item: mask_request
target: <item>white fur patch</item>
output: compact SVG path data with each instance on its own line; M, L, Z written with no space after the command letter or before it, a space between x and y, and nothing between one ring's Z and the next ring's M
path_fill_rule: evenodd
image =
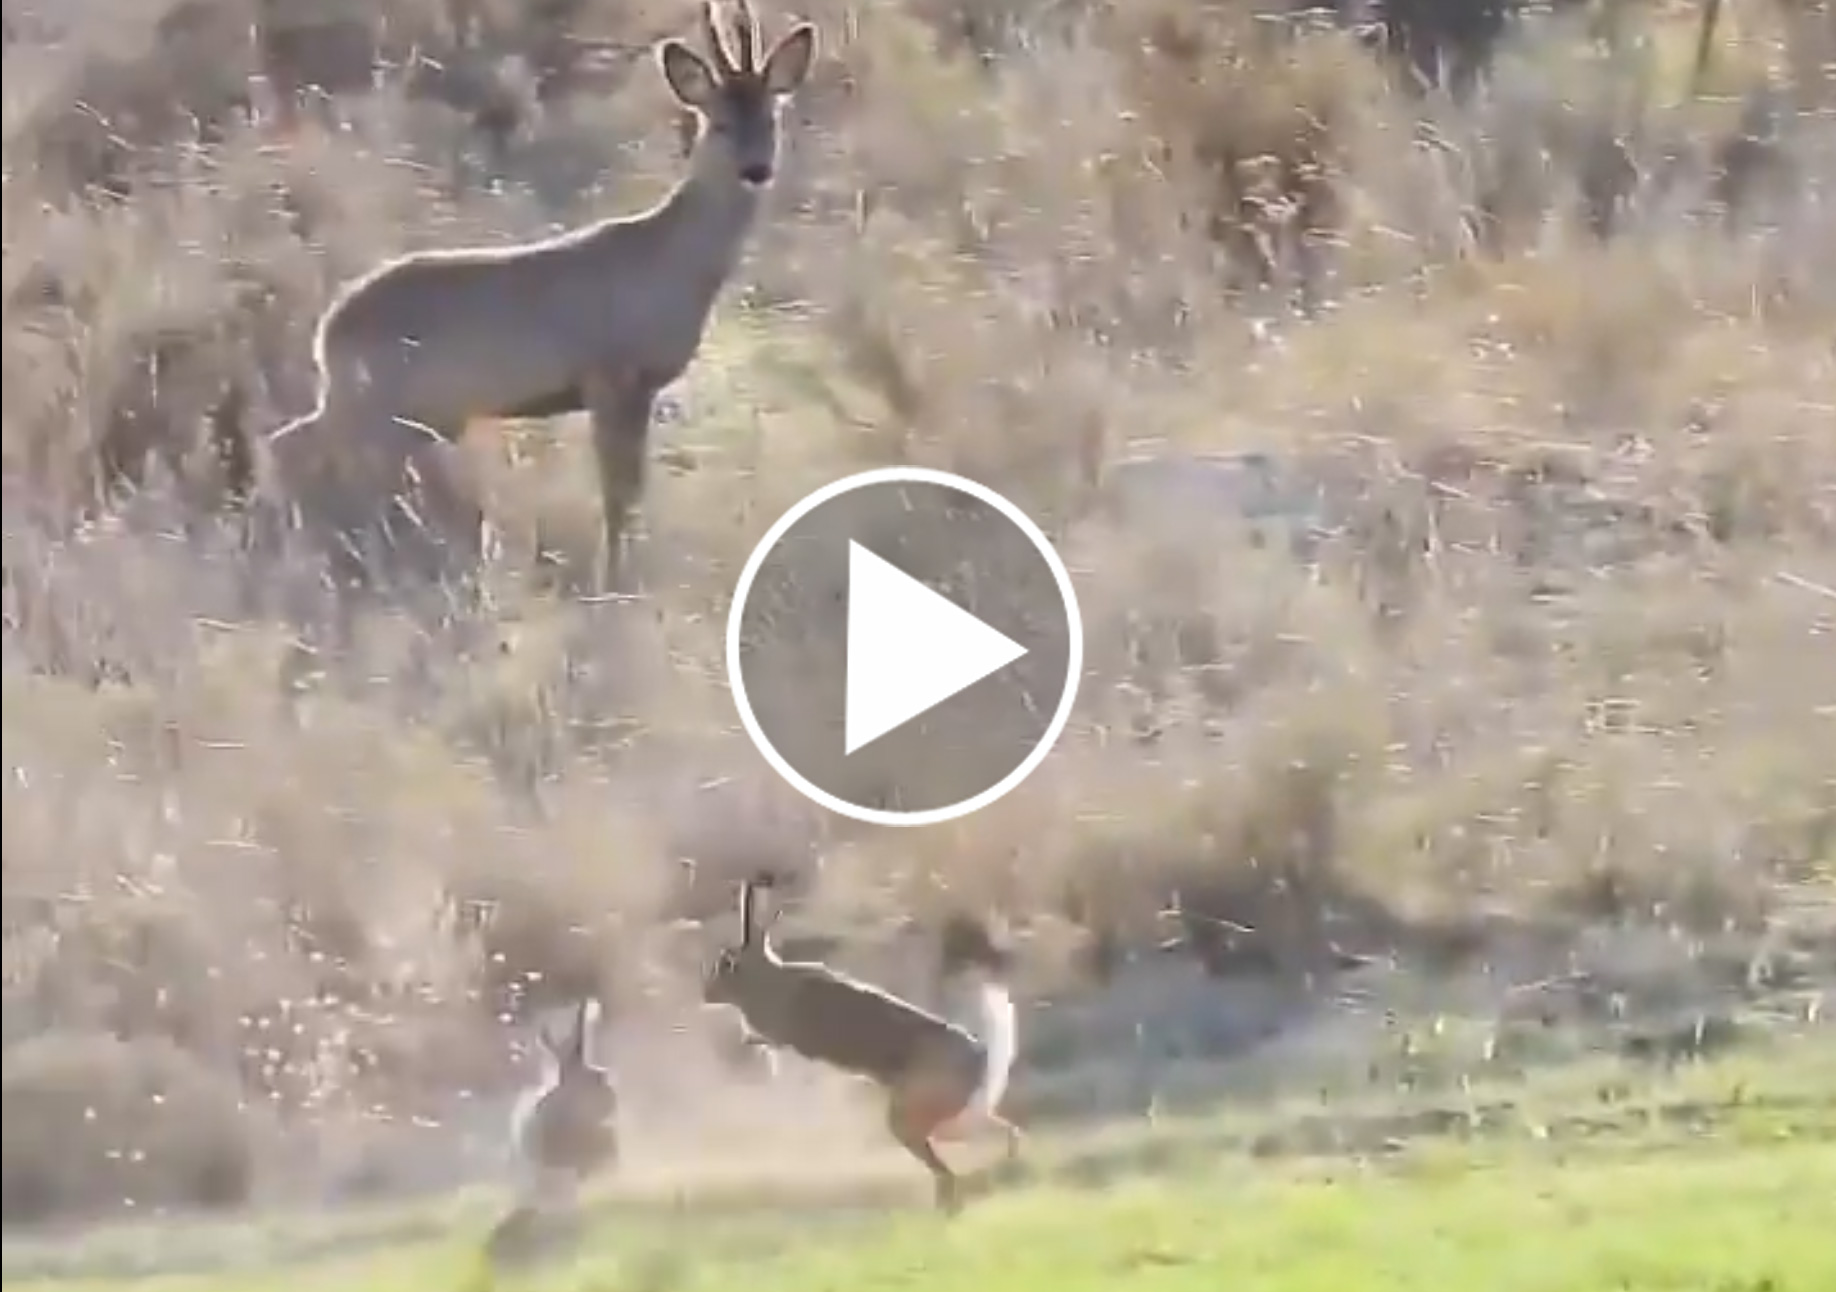
M992 1113L998 1110L1008 1088L1018 1046L1017 1010L1007 986L997 981L985 979L975 983L973 987L980 1015L979 1035L987 1050L987 1069L972 1106L979 1112Z

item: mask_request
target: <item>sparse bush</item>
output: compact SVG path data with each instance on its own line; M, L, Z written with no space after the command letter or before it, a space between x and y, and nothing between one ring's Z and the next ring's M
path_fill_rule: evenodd
M57 1031L8 1045L3 1083L6 1112L0 1157L0 1213L9 1224L72 1214L90 1215L175 1208L222 1208L247 1201L257 1174L257 1137L232 1074L211 1070L165 1038L127 1039L77 1031Z

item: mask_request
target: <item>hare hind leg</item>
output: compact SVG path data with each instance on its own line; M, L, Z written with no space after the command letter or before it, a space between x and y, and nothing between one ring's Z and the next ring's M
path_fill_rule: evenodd
M946 1214L953 1214L961 1209L960 1182L955 1172L945 1163L930 1140L941 1120L934 1107L927 1107L923 1101L906 1098L894 1094L888 1110L887 1124L893 1138L929 1172L932 1177L935 1207Z
M889 1093L888 1125L895 1139L931 1173L934 1182L937 1209L949 1214L960 1210L962 1203L960 1178L938 1155L933 1141L946 1129L963 1121L975 1096L975 1082L960 1066L936 1056L915 1069Z
M1018 1161L1024 1148L1025 1134L1015 1123L998 1111L966 1112L951 1120L938 1130L937 1138L950 1142L967 1142L989 1132L999 1134L1003 1141L1003 1160L1009 1164Z
M486 1256L493 1267L504 1268L525 1264L550 1251L573 1235L578 1204L578 1182L571 1173L529 1167L517 1186L515 1205L495 1224L485 1243Z

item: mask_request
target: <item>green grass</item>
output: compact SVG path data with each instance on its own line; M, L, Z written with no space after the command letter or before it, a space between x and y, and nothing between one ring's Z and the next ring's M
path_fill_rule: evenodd
M1484 1289L1488 1292L1606 1292L1610 1289L1688 1289L1706 1292L1804 1292L1836 1286L1836 1245L1828 1242L1828 1199L1836 1195L1836 1145L1807 1141L1764 1147L1723 1143L1617 1160L1608 1153L1577 1161L1432 1162L1398 1170L1266 1171L1234 1159L1187 1178L1132 1181L1100 1190L1036 1188L988 1200L949 1225L926 1215L770 1234L759 1221L740 1222L696 1243L686 1225L603 1227L584 1258L545 1275L503 1280L503 1285L576 1292L662 1291L833 1292L974 1288L992 1292L1094 1292L1123 1287L1144 1291L1401 1292L1405 1289ZM467 1287L466 1259L441 1250L266 1278L158 1279L134 1284L146 1292L267 1292L373 1288L381 1292ZM128 1283L26 1285L109 1292Z
M1719 1292L1810 1292L1836 1286L1836 1244L1828 1241L1829 1199L1836 1196L1836 1091L1824 1047L1801 1046L1762 1061L1746 1055L1625 1090L1623 1081L1562 1078L1524 1095L1521 1118L1460 1122L1348 1109L1346 1141L1363 1151L1327 1155L1297 1147L1318 1137L1278 1133L1318 1120L1320 1109L1269 1118L1255 1137L1241 1115L1038 1144L1034 1181L994 1190L949 1223L923 1210L915 1182L897 1175L897 1203L866 1179L860 1206L784 1199L626 1201L597 1209L584 1250L529 1273L502 1277L498 1292L847 1292L975 1289L979 1292L1219 1292L1384 1292L1473 1289L1489 1292L1609 1292L1619 1289ZM288 1254L251 1262L231 1259L207 1227L181 1244L243 1267L234 1272L130 1279L22 1278L20 1261L8 1259L7 1288L63 1292L483 1292L474 1250L487 1210L466 1201L365 1232L325 1221L319 1234L277 1220L235 1229L246 1250ZM108 1268L106 1253L65 1248L61 1269Z
M1282 1292L1451 1288L1520 1292L1619 1288L1826 1288L1836 1284L1836 1254L1819 1242L1812 1212L1836 1194L1836 1152L1823 1146L1562 1167L1549 1163L1362 1175L1351 1169L1319 1178L1250 1179L1251 1172L1225 1166L1214 1179L1145 1181L1090 1194L1042 1190L992 1203L949 1230L914 1220L840 1244L800 1243L749 1268L745 1281L754 1291L980 1287L1007 1292L1127 1288L1163 1292L1264 1288ZM711 1289L733 1284L738 1269L709 1261L679 1286ZM599 1286L587 1275L577 1287Z

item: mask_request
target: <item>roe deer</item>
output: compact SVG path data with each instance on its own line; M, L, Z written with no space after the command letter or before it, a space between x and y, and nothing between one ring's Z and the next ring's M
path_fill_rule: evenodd
M887 1127L896 1141L931 1173L937 1208L952 1213L961 1206L958 1177L936 1152L932 1139L967 1115L979 1116L1003 1131L1009 1162L1019 1155L1021 1132L998 1112L1016 1055L1017 1031L1014 1003L994 964L983 964L977 999L982 1017L979 1036L914 1004L816 961L786 961L773 949L767 931L754 928L755 893L771 881L761 877L743 883L740 902L741 942L722 951L703 983L704 1002L738 1010L753 1045L792 1051L807 1059L872 1081L887 1094Z
M712 62L675 37L658 42L656 55L665 83L697 123L685 178L650 210L606 219L541 241L505 247L426 250L391 260L348 287L323 313L314 340L319 406L271 436L280 477L330 502L385 473L402 506L404 476L418 472L429 521L467 538L466 559L478 557L483 515L442 458L473 420L589 413L604 513L606 583L616 584L629 520L642 495L654 401L693 361L720 289L736 268L763 193L775 174L782 105L805 81L816 53L816 28L800 22L761 57L759 26L747 0L738 0L737 50L708 0L700 15Z
M571 1035L558 1043L544 1030L537 1031L545 1058L543 1082L526 1093L513 1112L511 1131L519 1178L518 1203L493 1228L485 1249L493 1264L508 1263L531 1253L537 1244L539 1224L549 1212L570 1207L584 1179L619 1162L618 1092L612 1075L593 1058L591 1044L601 1013L597 999L581 1000Z

